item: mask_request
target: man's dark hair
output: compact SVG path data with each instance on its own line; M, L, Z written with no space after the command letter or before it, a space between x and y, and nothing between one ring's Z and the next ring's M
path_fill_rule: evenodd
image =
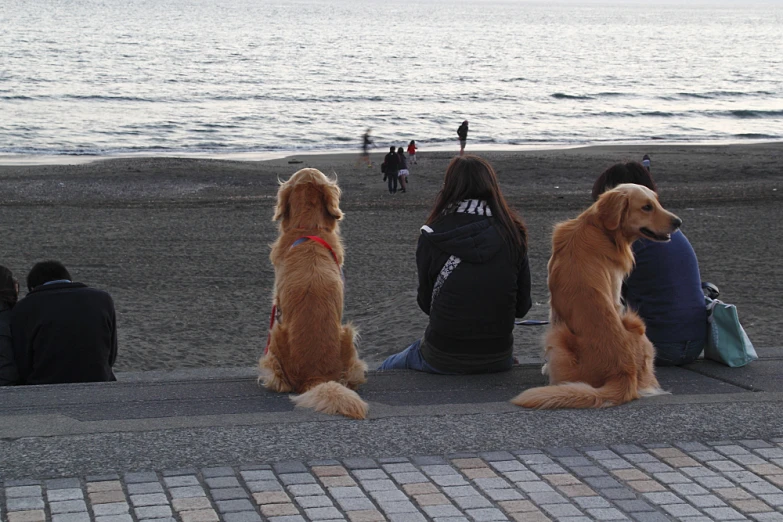
M27 282L28 290L31 291L35 288L50 281L63 280L71 280L71 275L61 262L50 260L36 263L27 275Z
M16 304L18 296L16 289L16 282L10 269L0 265L0 310L6 308L11 308Z
M615 164L602 173L595 182L592 189L592 197L594 201L604 192L618 185L626 183L631 183L644 186L657 193L657 187L649 171L638 162L628 162Z

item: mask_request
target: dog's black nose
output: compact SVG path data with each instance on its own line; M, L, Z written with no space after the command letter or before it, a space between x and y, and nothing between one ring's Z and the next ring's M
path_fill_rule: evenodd
M675 217L673 218L672 219L672 225L675 229L679 228L682 224L682 220L680 218L676 217Z

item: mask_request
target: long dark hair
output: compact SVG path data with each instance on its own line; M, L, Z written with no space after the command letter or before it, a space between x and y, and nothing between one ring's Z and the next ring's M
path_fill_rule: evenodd
M16 286L17 282L14 278L11 270L3 266L0 266L0 309L7 308L12 308L16 303L18 298L18 294Z
M610 167L601 174L594 183L592 190L592 196L593 200L597 200L602 193L618 185L625 183L631 183L644 186L652 190L657 193L657 187L650 173L644 166L637 162L629 162L625 163L619 163Z
M435 204L426 222L427 225L431 225L443 216L444 212L454 205L465 199L478 199L486 201L498 225L499 232L507 244L519 250L526 248L527 244L527 233L526 228L520 216L512 209L508 205L499 187L496 174L490 163L482 158L471 155L465 155L453 159L448 166L445 174L443 186L437 196Z

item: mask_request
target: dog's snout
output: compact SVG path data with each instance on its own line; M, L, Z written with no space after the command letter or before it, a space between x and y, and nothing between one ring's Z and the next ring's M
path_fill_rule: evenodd
M674 216L671 221L673 228L677 229L678 228L682 225L682 221L679 217L675 216Z

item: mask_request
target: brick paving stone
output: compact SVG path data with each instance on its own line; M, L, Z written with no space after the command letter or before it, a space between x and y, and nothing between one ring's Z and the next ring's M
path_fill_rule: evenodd
M358 469L365 469L376 468L380 465L372 459L368 458L348 458L342 460L345 467L351 470Z
M553 464L554 460L540 451L541 450L533 450L531 451L517 452L517 458L527 465L530 464Z
M5 492L6 498L33 497L37 497L42 495L42 491L41 486L35 485L31 486L26 486L6 487Z
M551 484L556 486L565 485L574 485L583 484L580 480L572 475L568 474L555 474L551 475L544 475L541 477L547 481Z
M195 497L194 498L172 499L172 506L175 511L190 511L207 509L212 507L211 503L207 497Z
M642 472L637 469L624 469L622 470L613 470L611 473L618 478L625 481L642 480L650 480L650 477L646 474Z
M273 463L272 467L276 473L280 474L299 473L307 473L308 469L305 464L299 461L281 461L283 462Z
M421 470L425 473L430 476L443 475L458 475L458 471L450 465L439 464L437 465L427 465L421 466Z
M163 477L165 484L169 487L192 486L200 485L197 476L187 475L182 476Z
M680 468L679 471L684 474L692 478L698 477L711 476L717 476L717 473L714 471L702 466L695 466L689 467Z
M230 500L243 499L248 497L247 492L242 488L224 488L222 489L214 489L210 491L212 498L217 501L220 500Z
M698 451L706 451L710 448L704 445L698 442L677 442L673 444L679 448L687 452Z
M583 477L598 476L602 476L607 475L605 471L599 467L595 466L575 466L570 468L576 476Z
M426 518L422 515L418 513L410 513L407 512L403 513L393 513L389 515L389 522L426 522Z
M639 468L649 473L656 473L673 472L674 468L657 460L656 462L641 462L636 464Z
M534 512L524 513L517 513L510 515L514 520L518 522L549 522L551 519L538 510Z
M611 459L607 460L598 460L599 465L609 470L633 469L633 465L627 461L623 459Z
M760 500L756 499L752 499L750 500L739 500L731 501L732 506L744 513L755 513L770 512L774 510L768 505Z
M516 490L512 489L489 489L484 491L487 496L494 501L521 500L525 498L521 493Z
M102 491L89 494L89 500L92 505L113 503L126 501L125 493L121 490L115 490L113 491Z
M613 488L611 489L606 489L601 492L603 496L609 499L614 500L631 500L637 498L635 494L631 491L626 488Z
M683 495L704 495L708 494L708 491L699 485L692 483L679 483L675 484L670 484L669 488L676 493Z
M641 512L637 513L632 513L632 518L638 522L670 522L671 519L668 516L658 512Z
M215 501L217 509L220 513L243 511L249 511L254 509L254 508L249 499L236 499L238 500L233 500Z
M582 456L575 457L559 457L557 460L562 464L569 467L585 466L589 466L593 465L592 461Z
M147 483L132 483L127 485L127 490L130 495L137 495L157 493L163 493L163 488L161 484L157 482L149 482Z
M330 507L334 505L332 501L328 496L322 495L315 496L295 497L295 501L303 508Z
M252 492L277 491L283 491L283 486L277 481L266 480L262 481L247 482L246 485L248 489Z
M783 486L783 474L779 474L781 475L766 475L765 478L772 483L780 487Z
M201 471L202 476L206 478L223 477L230 477L235 476L235 472L233 468L229 467L209 467L207 468L202 468Z
M431 483L416 483L412 484L406 484L402 486L404 490L407 494L412 496L417 495L436 493L440 491Z
M295 496L321 495L325 494L324 490L319 485L315 484L300 484L288 486L288 491ZM331 488L334 489L340 489L338 488Z
M41 484L40 480L28 479L5 479L3 482L6 488L14 487L27 486L40 486Z
M724 507L720 508L706 508L702 511L715 520L743 520L746 518L734 509L729 507Z
M638 446L634 445L620 444L622 445L613 445L609 447L617 453L623 455L641 453L645 453L645 450Z
M117 480L108 481L90 482L87 483L87 489L88 493L97 492L107 491L122 490L122 484Z
M559 447L555 448L544 448L545 452L554 457L580 457L582 454L575 449L570 447Z
M165 494L161 493L153 494L131 495L130 497L131 503L135 506L143 506L164 505L168 504L168 500Z
M375 491L369 492L370 496L380 503L380 502L403 501L408 501L408 497L401 491L397 490L384 490L382 491ZM362 497L358 497L363 499L363 494Z
M44 500L40 497L15 497L6 499L7 512L18 511L23 511L44 509Z
M608 476L600 476L596 477L585 477L584 482L596 489L601 489L614 488L621 487L621 484L614 479Z
M417 503L421 506L428 506L437 505L450 504L450 502L443 494L439 493L433 493L427 494L417 495L414 497Z
M774 512L766 513L752 514L751 517L755 520L759 522L783 522L783 514Z
M218 488L236 487L240 487L239 481L233 476L229 477L223 476L222 477L206 478L205 481L209 488L217 489ZM289 476L291 475L281 475L281 479L283 477ZM315 480L310 477L313 482Z
M688 516L698 516L702 514L699 510L688 504L683 503L681 504L665 504L661 506L666 512L675 517L680 518Z
M112 515L104 516L96 516L95 522L133 522L132 516L127 513L125 514Z
M505 460L501 461L495 461L490 463L491 467L502 473L508 472L521 471L527 471L527 468L520 461L515 460L508 461Z
M477 468L486 468L488 464L481 459L477 458L458 458L451 461L453 465L462 470L466 469Z
M592 497L575 497L571 499L583 509L594 508L608 508L612 506L607 500L602 497L598 496L594 496Z
M768 482L764 481L758 482L744 482L740 485L752 493L757 495L762 494L778 494L783 493L779 488Z
M442 491L449 496L453 498L461 496L478 496L479 494L477 489L472 486L454 486L452 487L446 487L442 488Z
M628 518L615 508L596 508L586 510L593 520L601 521L620 520L625 520Z
M272 491L270 492L262 492L254 493L253 497L258 504L286 503L292 502L287 493L283 491Z
M707 476L703 477L694 477L694 480L704 487L708 489L725 488L730 488L734 486L734 484L726 479L722 477L718 476Z
M204 510L184 511L180 513L179 512L182 522L219 522L219 518L216 512L212 509L202 509Z
M508 513L529 512L533 511L537 511L538 509L533 503L527 500L521 500L519 501L511 501L499 502L499 506Z
M380 479L378 480L366 480L361 482L361 486L367 491L375 491L394 490L398 489L396 485L392 480L386 479Z
M597 460L603 460L616 459L620 458L618 454L608 449L599 449L593 450L582 448L582 452L583 451L590 457Z
M471 518L477 522L486 522L507 520L507 518L498 508L485 508L481 509L475 509L467 510L466 512Z
M763 494L758 497L768 504L775 507L783 507L783 495L769 495Z
M341 465L336 465L332 466L316 466L312 467L310 471L318 477L337 476L344 476L348 475L347 469ZM375 470L358 470L357 473L361 471L377 471ZM384 473L380 470L376 470L382 473Z
M653 476L659 481L667 485L679 483L692 483L691 479L682 474L678 472L664 472L660 473L654 473Z
M277 478L274 473L270 470L248 470L246 471L241 471L240 474L246 482L265 481L277 481Z
M628 482L628 485L635 490L641 493L645 493L661 491L665 491L666 489L664 486L657 482L652 480L641 480L639 481L632 481Z
M669 447L667 448L654 448L649 451L660 458L668 458L685 457L686 455L681 450L674 448Z
M164 518L171 517L172 513L171 508L167 505L163 506L152 506L138 507L133 509L138 519L145 519Z
M457 509L457 508L450 504L444 505L426 505L421 508L428 516L432 518L449 517L461 516L462 512Z
M296 515L291 516L278 516L269 518L270 522L305 522L304 516Z
M305 513L307 517L311 520L325 520L342 518L342 514L334 507L318 507L312 508L305 509Z
M130 472L124 474L124 479L127 484L141 482L154 482L158 480L157 474L153 472Z
M169 488L169 493L172 498L180 498L201 497L206 496L205 492L201 486L187 486L183 487Z
M385 502L379 501L379 505L384 512L389 515L395 513L414 513L418 512L415 506L408 500L401 501L387 501Z
M358 487L335 487L330 489L330 493L335 499L344 498L357 498L366 497L362 490Z
M261 516L254 512L247 511L249 512L242 512L226 513L222 515L222 522L262 522Z
M385 520L384 516L378 511L374 509L368 510L347 511L347 514L351 522L384 522Z
M426 476L416 470L415 472L391 473L394 480L401 484L427 482L428 480Z
M407 463L399 463L385 464L381 466L386 472L391 473L401 473L416 472L419 470L411 464L406 462Z
M79 478L62 478L60 479L54 479L46 480L44 483L48 492L57 489L81 489L81 484Z
M52 515L52 522L91 522L90 514L86 511L82 511L78 512L74 512L55 514Z
M365 497L366 498L351 498L337 499L337 502L342 509L347 512L354 511L359 511L376 510L375 505L369 499Z
M614 503L621 509L626 512L633 513L631 512L650 511L655 511L655 508L649 504L641 500L619 500Z
M453 498L454 502L462 509L466 509L483 508L491 507L492 505L487 499L482 496L474 495L476 496L467 496L457 497Z
M498 475L491 469L487 467L483 468L476 468L462 469L462 473L471 480L479 478L492 478Z
M67 488L61 489L47 490L47 498L49 502L84 499L84 494L80 488Z
M45 522L46 516L45 512L41 509L42 510L30 510L11 512L7 513L8 518L8 522Z
M334 477L325 477L321 478L321 482L328 487L340 487L355 486L356 482L352 478L348 476L338 476Z
M269 518L274 517L290 515L295 515L299 514L298 509L291 503L284 504L269 504L261 505L260 508L263 515Z
M666 458L664 461L671 466L677 468L699 466L698 462L690 457L685 456L685 457Z
M515 482L526 482L539 480L539 476L534 473L530 471L512 471L508 472L504 472L502 476L510 481Z
M586 485L579 484L581 485L570 485L558 486L559 491L565 495L569 497L578 497L593 496L597 494L593 489Z
M542 506L542 510L554 517L558 519L562 517L573 516L580 516L584 514L574 506L570 504L547 504Z
M783 468L780 467L774 464L765 463L761 464L753 464L745 466L752 472L762 476L783 474Z
M511 486L507 481L501 478L480 478L473 481L477 486L483 489L495 489L510 488Z
M196 475L198 471L194 468L187 467L189 468L181 468L170 470L165 470L160 473L165 477L169 477L185 475Z
M93 511L96 516L107 516L124 514L129 512L129 504L126 502L117 502L115 503L111 503L95 505L92 506Z
M563 467L557 464L525 464L534 472L542 475L549 474L562 474L567 472Z
M728 488L718 488L713 490L714 493L718 495L727 500L743 500L752 499L753 497L750 493L745 490L738 487L732 487Z
M720 499L714 495L690 495L686 496L686 500L698 508L717 507L724 507L727 505Z
M528 494L528 497L535 503L539 505L558 503L568 503L567 499L558 493L554 492L534 492Z
M649 493L645 493L643 496L650 502L657 505L672 504L678 503L682 503L685 501L683 499L672 493L668 492L653 492Z
M551 492L555 490L544 481L537 481L535 482L517 482L516 485L517 487L526 493L539 492Z

